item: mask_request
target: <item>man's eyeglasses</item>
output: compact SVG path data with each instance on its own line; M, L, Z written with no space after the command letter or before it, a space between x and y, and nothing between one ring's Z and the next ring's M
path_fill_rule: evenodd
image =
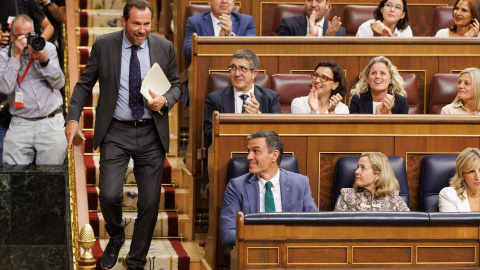
M402 6L398 4L394 6L394 4L390 2L388 2L384 5L388 8L393 9L396 11L403 11L403 7Z
M231 72L235 73L238 70L240 73L245 74L248 70L252 71L255 69L251 68L247 68L243 66L238 66L238 67L234 65L230 65L232 66L228 66L228 70Z
M321 82L325 82L329 80L332 81L334 81L334 79L329 77L325 75L319 75L318 73L314 72L311 73L311 77L313 80L317 80L319 77Z

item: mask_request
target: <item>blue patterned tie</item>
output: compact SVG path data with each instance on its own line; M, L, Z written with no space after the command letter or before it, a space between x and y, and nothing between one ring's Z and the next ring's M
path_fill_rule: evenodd
M275 206L273 194L271 190L272 183L269 181L267 181L265 186L266 186L265 196L264 200L265 206L265 212L275 212Z
M242 108L242 113L245 113L245 109L244 107L246 99L247 101L248 95L246 94L241 94L240 97L243 101Z
M132 116L137 120L141 119L144 114L144 110L143 97L140 92L141 82L141 72L140 63L138 58L137 51L139 47L135 45L131 45L131 53L129 75L129 105L131 109Z

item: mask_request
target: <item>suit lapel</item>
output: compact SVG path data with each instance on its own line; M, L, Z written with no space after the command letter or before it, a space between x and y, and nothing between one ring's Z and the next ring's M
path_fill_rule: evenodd
M327 31L328 25L328 21L325 17L323 28L323 36L325 36Z
M255 97L259 103L260 104L260 108L259 108L262 113L267 113L267 105L265 101L264 93L256 86L254 86L254 93Z
M120 82L121 67L122 51L123 31L119 31L119 35L116 36L115 40L112 45L112 54L114 54L112 58L113 62L112 65L113 65L115 80L116 85L115 85L113 89L116 89L117 93L119 88Z
M219 112L222 113L235 113L235 100L233 86L229 85L222 93L222 97L221 95L223 111Z
M300 19L299 23L300 27L299 32L301 36L305 36L307 33L307 28L308 22L306 16L302 16L298 18Z
M233 33L237 33L238 31L239 24L237 22L237 17L233 15L233 12L230 16L232 21L232 31Z
M256 213L260 212L259 199L259 187L257 177L255 174L251 174L251 177L247 180L248 182L246 186L247 199L248 199L250 209L250 213Z
M281 193L282 203L282 212L291 212L291 206L293 205L292 198L291 193L290 195L291 189L289 181L289 180L284 173L280 169L280 177L279 177Z
M205 36L215 36L215 32L214 32L212 19L210 13L211 12L207 12L203 17L203 30L204 30L206 34Z

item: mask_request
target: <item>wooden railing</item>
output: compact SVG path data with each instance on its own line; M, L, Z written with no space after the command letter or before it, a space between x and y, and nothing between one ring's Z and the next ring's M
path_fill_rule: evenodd
M81 229L85 224L89 224L87 197L84 159L83 155L84 151L83 140L76 139L73 143L73 149L68 151L69 169L70 197L70 204L72 228L72 244L74 261L74 269L78 267L76 262L80 257L80 248L78 242L78 235ZM72 92L79 77L77 63L76 35L75 26L75 12L74 1L66 1L66 6L67 20L64 31L65 35L64 39L65 43L65 72L66 82L65 89L66 109L68 113L68 104Z

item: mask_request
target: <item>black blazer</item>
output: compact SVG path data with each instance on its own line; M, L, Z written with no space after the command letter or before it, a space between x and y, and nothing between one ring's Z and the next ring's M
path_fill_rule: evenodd
M306 16L304 15L302 16L298 16L290 17L282 19L279 30L278 35L281 36L307 36L307 26L308 22ZM340 26L335 36L345 36L346 32L345 28ZM324 19L323 36L325 36L328 28L328 20Z
M356 113L361 114L373 114L373 102L370 92L366 93L361 93L360 96L354 95L351 100L350 107L350 113L352 114ZM396 93L395 94L395 101L394 106L392 109L392 114L408 114L409 106L407 98Z
M208 95L206 101L206 107L203 127L205 142L209 147L212 142L212 124L213 112L217 111L220 113L235 113L234 92L233 86L231 85L227 87L213 92ZM272 90L256 86L254 86L254 95L260 105L259 109L261 113L281 113L278 93Z
M92 92L92 89L97 81L99 80L100 92L96 109L96 114L94 138L94 149L98 147L103 139L110 125L117 102L120 82L123 30L98 37L93 45L87 64L74 89L69 106L68 114L66 120L67 122L72 120L79 121L85 103ZM172 108L178 100L181 94L179 79L177 72L177 65L175 51L171 42L154 34L150 34L148 38L150 61L151 65L158 63L171 83L171 87L164 95L168 102L168 111ZM168 120L168 112L161 115L158 112L152 113L156 128L165 151L169 151L169 144L170 136Z

